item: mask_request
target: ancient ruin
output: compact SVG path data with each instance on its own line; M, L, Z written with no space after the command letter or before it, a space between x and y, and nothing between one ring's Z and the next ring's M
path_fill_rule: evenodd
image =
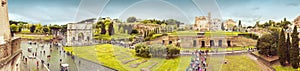
M1 27L0 32L0 71L19 71L19 60L22 54L20 47L21 38L13 37L11 37L10 28L9 28L8 11L6 1L7 0L3 0L1 1L0 12L0 29Z
M195 17L195 23L193 27L194 30L207 31L214 31L221 30L222 23L221 19L216 18L212 18L211 15L211 13L208 13L208 16L203 16Z
M90 45L92 44L93 35L91 34L93 33L92 28L92 24L93 24L95 19L87 19L89 20L80 21L82 22L72 23L68 23L67 26L67 46L75 46Z

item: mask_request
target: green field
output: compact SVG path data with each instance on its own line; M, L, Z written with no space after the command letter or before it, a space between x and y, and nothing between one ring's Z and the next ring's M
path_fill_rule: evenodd
M165 70L174 71L185 71L189 64L191 59L191 56L183 56L172 59L158 58L143 58L135 56L135 54L134 50L108 44L103 44L99 45L90 46L78 47L64 47L64 49L68 52L72 52L73 54L85 59L100 63L106 66L122 71L139 71L143 68L144 68L148 67L157 62L157 63L159 63L150 70L157 71L167 71ZM208 64L215 64L211 66L214 68L219 68L220 66L221 71L257 71L261 70L260 68L255 62L245 55L233 55L231 56L227 56L223 57L217 56L218 57L211 56L213 57L208 57ZM146 62L141 64L137 67L135 68L131 67L132 64L136 64L145 60L149 60ZM136 58L140 58L126 64L123 64L122 61L130 60ZM222 64L219 59L224 59L228 61L228 64ZM235 49L239 49L241 48L237 48Z
M159 63L150 70L159 71L163 71L167 69L171 70L172 71L178 71L176 70L182 71L186 69L189 64L190 58L192 57L188 56L183 56L172 59L158 58L143 58L135 56L135 54L134 50L129 49L117 46L114 46L110 44L104 44L100 45L89 46L79 47L64 47L64 49L68 52L72 52L73 54L83 58L86 59L103 64L104 65L122 71L139 71L143 68L149 67L150 66L155 63ZM131 65L136 64L143 61L146 60L148 61L139 65L139 66L135 68L131 67ZM140 58L139 59L126 63L128 64L123 64L122 61L130 60L136 58Z
M223 56L221 55L217 56L219 55L209 57L207 62L208 64L210 69L212 69L212 71L262 71L261 67L259 67L259 66L254 60L250 59L247 55L243 54L244 55L229 55ZM227 61L227 64L224 64L224 61Z

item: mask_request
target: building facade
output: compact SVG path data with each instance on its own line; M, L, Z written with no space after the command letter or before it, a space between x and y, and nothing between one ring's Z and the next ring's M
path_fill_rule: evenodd
M211 12L210 14L209 12L207 16L203 16L195 17L195 24L193 25L193 29L196 30L203 31L201 32L208 31L214 31L223 30L221 29L222 23L223 23L221 19L216 18L212 18L211 16Z

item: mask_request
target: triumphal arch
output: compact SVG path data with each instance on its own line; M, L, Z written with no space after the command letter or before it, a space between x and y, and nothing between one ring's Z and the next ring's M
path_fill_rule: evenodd
M67 26L67 46L81 46L90 45L92 44L93 34L92 36L93 31L92 30L92 26L95 20L96 19L86 19L88 20L84 20L76 23L68 23Z

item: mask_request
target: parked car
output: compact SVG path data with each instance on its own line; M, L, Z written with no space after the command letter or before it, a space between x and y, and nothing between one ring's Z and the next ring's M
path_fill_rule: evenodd
M66 64L60 64L61 71L69 71L69 65L65 63Z
M29 59L35 59L37 57L33 56L28 56Z

